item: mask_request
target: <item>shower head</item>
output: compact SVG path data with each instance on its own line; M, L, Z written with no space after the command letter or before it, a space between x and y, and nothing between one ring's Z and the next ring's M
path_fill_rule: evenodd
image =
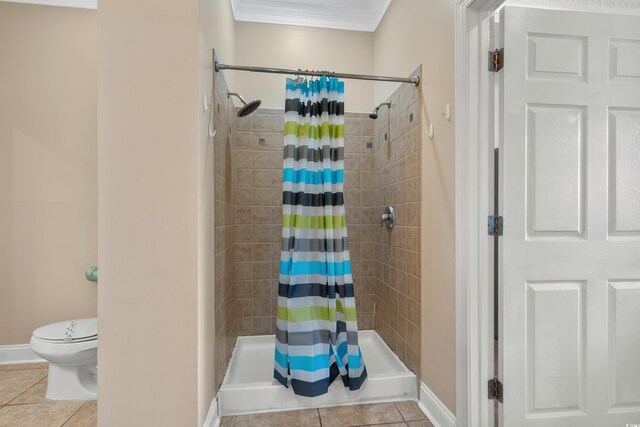
M252 113L260 106L261 102L262 101L257 99L247 103L242 107L240 109L237 114L238 117L244 117Z
M249 102L247 102L239 93L227 92L228 97L232 96L236 96L244 105L238 110L237 115L239 117L244 117L254 112L261 104L261 100L257 99Z
M375 120L376 119L378 118L378 111L382 106L386 106L390 107L392 103L388 102L383 102L373 109L371 113L369 115L370 118Z

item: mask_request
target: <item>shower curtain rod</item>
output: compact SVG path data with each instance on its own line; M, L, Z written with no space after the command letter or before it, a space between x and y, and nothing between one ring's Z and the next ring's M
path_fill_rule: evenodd
M231 65L219 63L216 59L215 64L215 71L226 70L233 70L265 73L278 74L285 74L305 76L326 76L360 80L368 80L389 82L410 83L418 87L420 80L419 76L413 76L408 78L384 76L357 74L341 73L326 71L276 68L252 66Z

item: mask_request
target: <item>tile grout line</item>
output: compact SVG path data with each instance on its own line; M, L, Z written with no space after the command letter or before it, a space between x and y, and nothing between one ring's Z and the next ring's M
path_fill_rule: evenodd
M407 424L409 422L405 420L405 419L401 412L398 408L396 404L396 402L390 402L388 403L393 403L394 407L399 415L400 415L401 421L392 421L387 423L383 423L367 424L360 424L352 427L367 427L369 426L374 427L380 425L380 426L397 424L399 423L403 424ZM353 405L354 406L380 405L385 403L369 403L371 404L367 404Z
M407 425L407 421L404 421L404 420L400 422L393 422L378 424L369 424L358 426L356 427L370 427L385 426L397 424L403 424Z
M75 411L61 424L60 423L60 427L63 427L75 414L79 412L82 407L86 404L86 401L82 403L79 408Z
M394 407L395 405L396 409L400 414L405 423L405 424L409 422L404 415L400 409L397 404L397 402L394 402Z
M406 418L398 406L397 407L398 402L394 402L394 404L400 413L405 423L414 422L418 422L426 420L431 423L431 421L427 416L423 414L423 418L410 420ZM416 403L417 406L417 402L413 402Z
M20 393L8 402L1 406L16 406L21 405L30 404L32 403L17 404L11 405L11 403L27 392L38 384L44 379L48 377L48 372L44 377L38 380L33 384Z
M352 427L373 427L389 425L400 424L407 424L408 422L403 419L402 421L398 421L385 423L367 424L362 424Z
M35 405L40 404L47 403L49 402L31 402L27 403L19 403L10 405L8 404L3 406L8 407L18 407L22 406Z

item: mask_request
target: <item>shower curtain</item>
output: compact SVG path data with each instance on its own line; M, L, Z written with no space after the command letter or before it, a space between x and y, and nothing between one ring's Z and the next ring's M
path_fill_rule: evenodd
M278 297L274 377L287 388L290 383L296 395L314 397L327 393L329 385L339 374L345 386L352 390L358 390L366 379L367 373L358 342L355 300L348 244L343 192L344 172L344 83L337 79L324 77L309 82L298 79L287 79L286 88L284 139L282 245Z

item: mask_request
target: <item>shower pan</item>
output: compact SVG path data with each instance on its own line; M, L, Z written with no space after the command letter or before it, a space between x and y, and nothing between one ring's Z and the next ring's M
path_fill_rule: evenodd
M326 395L310 399L297 396L291 391L273 379L273 357L275 346L275 340L273 335L238 337L224 380L219 390L219 409L222 416L297 409L304 407L319 407L417 399L417 379L415 374L406 367L375 331L364 330L359 332L359 341L363 356L367 362L368 378L362 389L357 392L348 392L338 378L333 383Z

